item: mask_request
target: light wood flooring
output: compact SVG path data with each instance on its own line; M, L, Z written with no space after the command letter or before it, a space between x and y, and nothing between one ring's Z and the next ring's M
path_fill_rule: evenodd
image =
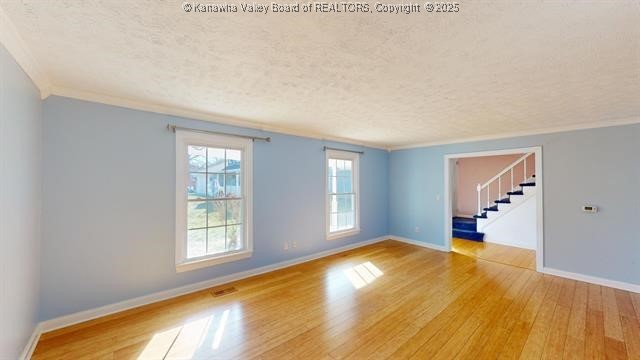
M476 258L529 269L536 270L536 252L532 250L498 244L483 242L478 242L462 239L452 238L452 250L458 253Z
M526 269L478 259L453 252L445 253L392 241L379 243L229 284L212 290L202 291L44 334L35 351L34 359L171 359L175 358L220 359L401 359L405 358L426 359L565 358L578 359L587 358L640 359L640 294L632 293L542 274Z

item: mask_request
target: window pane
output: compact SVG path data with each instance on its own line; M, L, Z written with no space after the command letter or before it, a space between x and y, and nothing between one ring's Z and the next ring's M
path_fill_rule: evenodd
M337 191L337 180L335 176L329 176L328 179L328 192L331 193L336 193Z
M242 200L226 200L227 208L226 212L227 216L226 220L227 225L232 224L238 224L242 222L242 216L241 218L242 210Z
M205 174L201 174L189 173L189 182L187 187L188 199L204 199L206 196L206 178Z
M354 227L355 225L355 217L354 212L343 213L345 222L344 225L346 229L350 229Z
M199 230L189 230L187 234L187 258L191 258L195 257L204 256L206 253L205 245L206 247L206 239L207 229L201 229Z
M212 173L220 173L224 172L225 150L218 148L207 148L207 172Z
M217 174L208 174L207 193L208 198L221 198L225 197L225 188L224 190L225 182L225 175L221 173Z
M329 195L329 212L332 213L337 213L338 211L338 196L340 195Z
M346 161L345 159L344 164L344 166L341 170L339 167L338 171L337 176L350 177L348 178L352 177L351 163L353 162L349 161Z
M337 213L354 212L354 203L355 195L351 194L346 195L329 195L329 213Z
M203 228L207 226L207 206L206 202L202 201L196 201L192 202L188 202L187 207L187 223L188 229Z
M241 183L240 185L241 178L241 174L226 174L226 197L233 197L237 198L241 197Z
M239 173L241 168L241 150L234 150L226 149L226 167L225 171L228 173Z
M208 230L208 241L207 246L208 244L207 254L213 254L225 252L226 243L225 242L225 226L210 228Z
M342 213L347 212L351 212L354 210L353 207L353 201L354 195L338 195L337 198L337 212Z
M331 213L330 215L329 213L330 219L330 230L331 232L339 230L338 229L338 215L335 213Z
M207 227L221 226L225 225L225 216L226 206L225 201L221 200L216 201L212 201L208 202L208 220Z
M191 172L206 172L206 148L201 146L193 146L189 145L188 148L189 170Z
M338 213L337 216L338 217L337 226L338 230L340 230L344 229L345 225L344 213Z
M338 223L337 230L346 230L350 229L354 227L355 221L354 213L350 212L346 212L348 213L338 213L337 215L338 219Z
M336 176L337 173L336 168L336 160L334 159L329 159L328 170L328 176Z
M351 177L347 177L341 176L336 178L337 186L337 192L340 193L351 193L352 191L352 181Z
M230 226L227 226L227 251L231 251L240 250L243 248L242 233L242 225L234 225Z

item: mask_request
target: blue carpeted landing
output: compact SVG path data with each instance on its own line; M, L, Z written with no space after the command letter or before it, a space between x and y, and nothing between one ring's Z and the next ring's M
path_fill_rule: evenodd
M484 237L484 233L477 232L477 221L475 218L453 217L452 228L453 228L452 235L453 237L475 241L482 242Z

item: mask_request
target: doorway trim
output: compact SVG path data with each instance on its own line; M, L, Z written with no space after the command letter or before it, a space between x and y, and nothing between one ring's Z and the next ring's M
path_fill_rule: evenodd
M542 146L536 146L534 147L501 149L499 150L483 151L464 153L444 154L444 210L445 216L444 225L445 233L444 246L447 251L451 251L452 247L451 241L452 227L452 204L453 180L454 182L452 167L456 159L463 158L528 153L531 152L535 153L536 196L537 225L536 262L536 271L542 272L544 265L544 245L543 186L543 169Z

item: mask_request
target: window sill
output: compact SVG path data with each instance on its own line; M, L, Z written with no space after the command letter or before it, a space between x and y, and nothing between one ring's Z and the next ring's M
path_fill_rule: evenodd
M252 251L248 250L240 252L208 258L192 261L187 261L180 263L176 264L176 272L184 272L198 269L212 266L220 264L239 260L247 258L252 256Z
M352 229L346 230L333 232L327 234L327 240L333 240L351 236L359 234L360 230L359 228L354 228L356 229Z

